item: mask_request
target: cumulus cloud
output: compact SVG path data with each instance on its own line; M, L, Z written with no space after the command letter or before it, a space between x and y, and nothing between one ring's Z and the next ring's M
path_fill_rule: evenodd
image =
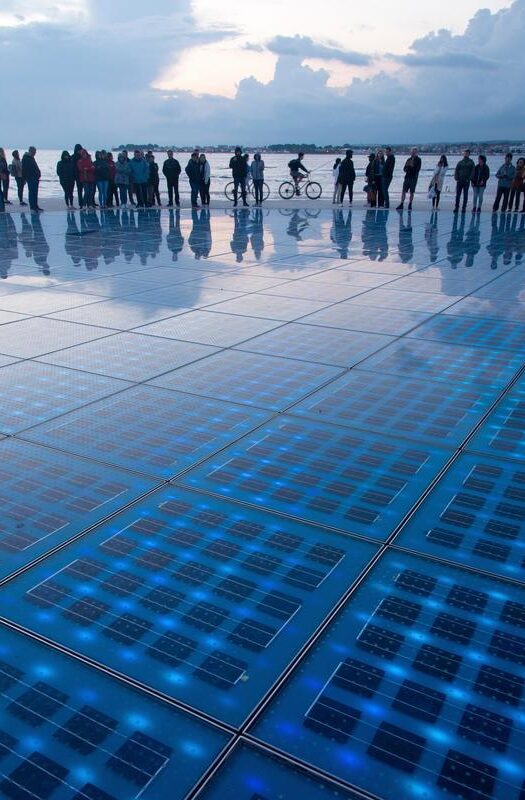
M266 44L268 51L280 56L292 56L304 59L334 60L348 65L363 66L370 64L372 60L370 56L365 54L319 43L307 36L296 35L292 37L277 35Z
M339 61L357 66L355 59L371 57L342 49L334 43L320 44L306 36L274 37L269 44L277 59L274 77L265 83L252 77L240 80L234 99L213 95L195 96L186 91L169 92L152 89L160 72L189 48L231 37L231 30L202 30L192 15L191 0L161 0L146 7L141 0L86 0L86 15L59 25L57 20L0 28L0 56L2 63L0 101L4 109L3 144L22 146L30 138L42 146L58 146L79 140L92 145L107 145L130 139L173 143L240 142L258 144L280 141L351 142L382 141L399 142L522 137L525 126L525 105L521 102L525 57L522 39L525 28L525 0L515 0L509 8L495 13L480 9L460 36L443 29L420 38L385 71L355 79L345 88L331 88L329 69L313 69L305 60Z

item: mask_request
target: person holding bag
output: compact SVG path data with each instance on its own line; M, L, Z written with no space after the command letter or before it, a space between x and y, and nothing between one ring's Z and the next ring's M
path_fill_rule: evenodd
M429 187L428 198L432 200L432 209L437 210L439 206L440 197L448 167L448 161L444 153L440 158L437 164L430 182Z

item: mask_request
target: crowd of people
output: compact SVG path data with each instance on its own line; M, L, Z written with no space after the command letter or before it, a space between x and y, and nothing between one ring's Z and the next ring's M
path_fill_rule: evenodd
M116 161L111 151L97 150L94 157L80 144L76 144L72 153L64 149L55 169L64 194L67 209L75 209L75 192L78 209L109 208L114 206L143 208L161 206L159 165L153 152L136 149L131 157L126 149L119 152ZM10 178L15 180L19 204L25 206L24 191L26 186L30 211L42 211L38 202L38 192L41 173L36 160L36 147L30 147L21 159L18 149L12 152L12 162L8 164L4 149L0 147L0 212L9 201ZM481 212L484 193L491 176L486 156L480 153L475 164L468 149L453 171L456 188L454 213L466 212L471 187L473 200L472 213ZM237 206L240 198L244 207L249 205L247 199L250 181L253 185L256 206L263 205L265 164L260 153L255 153L250 164L250 155L237 146L229 164L233 181L233 206ZM512 153L508 153L496 173L497 186L492 212L517 212L523 196L521 213L525 213L525 158L519 158L514 166ZM390 146L368 155L365 189L368 207L388 209L390 205L390 189L397 160ZM211 168L205 153L195 149L184 170L190 185L192 209L208 207L210 203ZM344 158L337 158L333 166L334 191L332 199L333 205L343 205L347 195L349 205L353 204L356 175L352 149L347 149ZM411 211L422 164L417 148L413 148L403 167L402 193L397 210L403 211L406 199ZM179 181L182 169L172 150L168 150L162 165L168 196L168 207L180 207ZM447 156L442 154L434 170L428 188L428 198L437 212L449 166ZM301 195L301 182L311 173L303 163L304 153L300 153L287 164L297 195Z

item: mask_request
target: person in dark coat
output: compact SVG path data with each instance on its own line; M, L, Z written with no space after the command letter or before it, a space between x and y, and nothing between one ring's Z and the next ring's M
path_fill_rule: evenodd
M77 143L74 147L72 158L73 163L75 172L75 181L77 190L78 204L79 208L83 208L84 202L82 191L82 181L78 171L78 162L82 157L82 153L83 149L82 145Z
M396 160L391 147L387 146L385 150L386 155L383 181L384 185L384 201L385 199L384 207L389 209L389 188L393 178Z
M242 155L242 151L240 147L236 147L234 156L230 160L229 166L231 170L234 184L234 190L233 194L234 200L234 206L237 206L238 198L238 192L240 187L243 206L248 206L246 195L246 180L248 173L248 164L246 160Z
M191 204L194 209L199 208L198 199L200 187L201 171L197 152L193 152L185 170L189 180L191 192Z
M181 167L179 161L173 157L173 150L167 150L167 158L163 164L162 171L166 179L168 194L168 206L173 206L174 198L176 207L180 207L179 186L179 178L181 171Z
M343 204L345 193L348 189L349 203L352 204L353 200L353 188L356 177L356 174L353 161L353 151L348 149L344 158L339 166L340 197L340 203Z
M61 158L57 163L56 170L62 188L64 192L64 197L66 205L69 209L74 209L73 200L73 192L75 184L75 165L68 151L64 150L62 153Z
M29 206L32 211L43 211L38 204L38 195L39 183L41 176L41 172L36 161L35 156L37 151L35 147L31 146L22 158L22 176L28 186Z

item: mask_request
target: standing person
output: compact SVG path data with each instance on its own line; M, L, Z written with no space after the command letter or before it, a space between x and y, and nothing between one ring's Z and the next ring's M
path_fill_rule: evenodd
M25 182L22 176L22 165L18 149L12 152L12 161L10 169L10 173L15 180L17 185L17 190L19 203L22 206L28 205L23 201L23 194Z
M10 181L10 177L9 170L5 153L4 148L0 147L0 172L2 175L2 179L1 179L4 203L10 205L11 201L8 200L8 193Z
M28 186L29 206L32 211L42 211L38 204L38 195L39 183L41 176L41 172L36 161L35 156L37 152L35 146L30 146L22 159L22 176Z
M487 163L487 159L485 155L478 155L478 163L475 167L472 176L471 181L473 189L473 204L472 213L481 212L481 208L485 189L490 175L490 171Z
M136 203L137 207L142 208L146 207L147 203L147 186L149 178L149 166L144 157L143 151L138 149L134 151L134 156L130 163L133 187L136 195Z
M191 193L191 204L193 209L199 208L198 200L200 185L200 167L197 152L194 151L191 155L185 170L189 180Z
M110 173L107 160L107 154L105 150L96 153L96 157L94 165L95 171L95 179L98 192L99 204L101 208L106 208Z
M391 147L387 146L385 149L386 154L383 181L384 203L384 208L389 208L389 188L393 178L396 160Z
M246 188L247 164L244 158L240 147L236 147L234 156L230 160L229 166L231 170L234 184L234 190L233 194L234 200L233 206L237 206L238 198L238 191L240 187L243 204L243 206L248 206L246 195Z
M366 190L367 194L367 203L372 207L376 207L376 191L374 178L375 172L375 153L371 153L368 158L368 164L366 168L365 173L367 180Z
M60 183L64 193L65 204L68 209L73 209L73 192L75 184L75 165L68 151L64 150L62 153L61 158L58 162L56 168L56 172L59 178Z
M72 159L74 166L76 187L77 189L78 205L80 209L83 207L84 200L82 194L82 181L78 169L78 162L82 156L83 146L79 143L75 144Z
M339 177L341 189L340 196L340 202L343 203L346 190L348 190L349 204L351 205L353 201L353 188L356 177L355 169L353 161L353 151L348 149L344 158L341 162L339 169Z
M333 178L334 188L332 200L332 204L340 204L341 186L339 174L340 170L341 158L336 158L334 165L332 169L332 174Z
M133 175L132 171L131 173L129 181L127 195L128 193L129 203L133 206L137 205L136 204L133 199L134 192ZM131 166L131 160L129 157L128 150L124 149L121 151L127 163Z
M520 193L524 191L525 167L525 158L519 158L517 162L515 175L511 185L510 197L508 206L508 210L512 211L513 202L515 201L514 213L518 212L519 208Z
M498 169L496 176L498 183L496 196L493 207L493 214L499 210L500 201L503 200L501 210L504 214L507 209L509 195L512 182L514 179L516 170L512 162L512 153L507 153L505 157L505 163Z
M385 164L384 151L380 148L377 152L374 163L374 180L377 196L377 207L384 207L385 202L384 195L384 174Z
M95 208L95 168L92 161L91 156L85 149L82 149L80 156L77 162L77 170L81 184L82 207Z
M119 153L115 167L115 184L118 190L121 205L123 208L127 208L128 200L128 191L131 178L131 167L128 160L123 152Z
M446 155L442 154L434 170L429 186L429 191L432 196L432 210L438 210L440 199L445 177L448 169L448 161Z
M166 179L168 194L168 206L173 206L174 196L176 208L180 207L179 186L179 178L181 171L181 167L179 161L173 157L173 150L167 150L167 158L163 164L162 171Z
M157 202L158 206L161 206L159 187L160 180L159 177L159 168L157 163L156 163L154 154L150 153L148 157L149 170L148 189L148 204L151 206L155 206L155 202Z
M0 159L0 211L3 212L5 211L5 203L3 187L5 178L8 174L7 163L5 159Z
M412 148L410 155L403 168L405 173L400 204L397 206L397 210L403 210L405 200L407 193L410 195L409 199L408 210L412 210L412 205L415 192L421 167L421 158L419 157L417 148Z
M263 199L264 178L265 162L262 160L260 152L255 152L251 170L252 172L252 178L254 187L255 205L258 206L262 205Z
M200 179L200 192L201 202L203 206L209 206L210 202L210 188L211 174L210 165L204 153L200 153L199 157Z
M470 157L470 150L466 148L462 159L457 163L454 176L456 183L456 197L454 211L453 213L458 213L462 193L463 194L462 213L465 213L468 200L468 194L471 180L475 165L473 160Z
M245 185L246 193L248 194L250 186L250 181L252 180L251 167L249 161L249 157L250 159L249 153L245 153L243 156L245 160L246 164L246 168Z
M117 187L115 182L116 170L116 164L115 164L112 152L107 152L107 162L109 174L109 182L107 200L107 207L113 207L113 201L118 208L119 204L119 197Z

